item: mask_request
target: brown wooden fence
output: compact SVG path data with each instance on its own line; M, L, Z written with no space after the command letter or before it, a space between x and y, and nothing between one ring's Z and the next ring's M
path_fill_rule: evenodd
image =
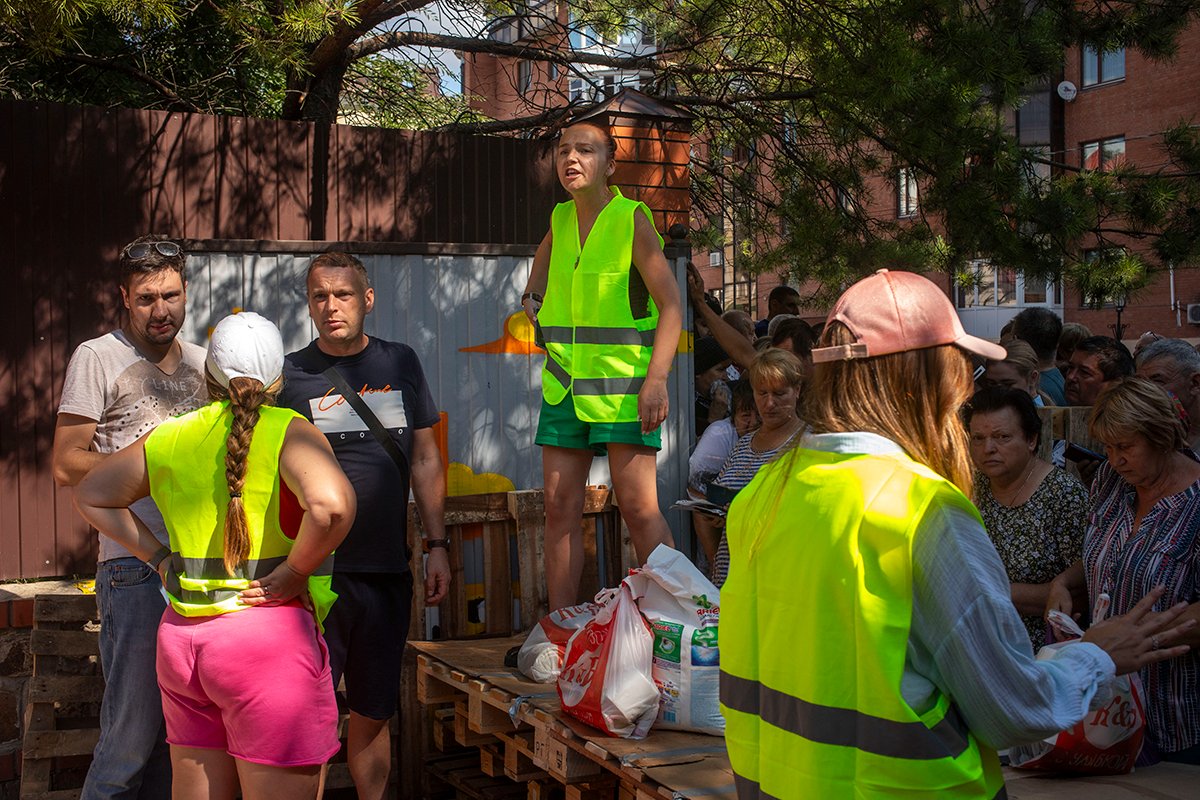
M527 140L384 130L137 110L95 108L0 100L0 273L5 283L0 299L0 580L91 571L96 547L71 506L70 493L55 489L50 472L50 453L59 393L69 353L82 341L120 323L115 271L120 246L139 235L157 231L201 243L215 240L361 242L412 253L415 243L475 243L526 248L540 240L559 192L546 144Z

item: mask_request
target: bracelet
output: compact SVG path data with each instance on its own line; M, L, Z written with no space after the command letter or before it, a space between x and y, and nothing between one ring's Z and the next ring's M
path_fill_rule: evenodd
M544 301L544 299L542 295L535 292L526 292L521 296L521 300L522 304L526 299L532 299L535 301L540 303Z
M424 552L428 553L435 548L442 548L448 552L450 548L450 540L447 538L438 538L434 539L423 539L423 548Z
M163 545L145 562L150 568L156 571L158 570L163 560L171 556L172 552L167 546Z

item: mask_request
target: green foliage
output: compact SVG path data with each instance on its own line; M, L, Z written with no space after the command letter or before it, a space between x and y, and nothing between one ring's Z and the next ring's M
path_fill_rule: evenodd
M1045 154L1020 147L1008 122L1033 91L1047 91L1067 48L1086 40L1102 48L1124 46L1158 59L1172 56L1178 32L1196 16L1197 3L1180 0L1082 6L1065 0L1033 3L1016 0L964 3L959 0L820 0L781 5L769 0L709 1L672 7L668 24L675 42L700 42L674 63L673 86L680 95L717 99L692 105L700 138L711 138L727 156L697 167L710 171L712 180L696 183L697 218L704 219L725 207L733 217L736 266L821 281L825 293L834 294L848 281L884 265L965 273L968 262L982 257L1037 277L1066 277L1099 296L1142 286L1156 268L1200 262L1197 180L1200 143L1195 129L1183 124L1163 137L1169 166L1149 172L1124 165L1107 172L1079 172L1076 155L1055 154L1052 178ZM896 219L896 176L902 167L918 174L920 213L913 219ZM1089 261L1084 250L1113 248L1111 258ZM1151 242L1137 254L1118 248Z
M637 66L652 75L647 90L688 109L704 153L692 163L694 246L730 249L736 268L816 279L827 296L880 265L943 270L970 280L969 262L982 257L1033 276L1073 279L1093 297L1135 289L1160 268L1200 263L1200 135L1187 119L1162 135L1162 167L1079 171L1077 155L1024 149L1010 132L1013 115L1038 92L1048 92L1067 49L1085 41L1102 48L1126 47L1158 60L1173 57L1179 32L1196 19L1200 0L1142 0L1083 4L1068 0L567 0L570 25L612 39L619 31L648 22L661 46L658 59ZM390 127L450 127L480 122L464 97L443 97L428 88L436 61L407 50L405 36L423 29L410 15L433 0L0 0L0 93L24 98L349 122ZM529 13L553 14L558 7L529 0L442 0L435 14L474 20ZM902 168L918 176L919 212L897 220L895 179ZM558 59L567 31L552 28L541 43L523 43L513 59ZM510 129L532 136L559 122L550 114ZM484 38L444 41L444 47L484 49L503 45ZM612 52L611 69L633 69Z
M432 67L425 67L384 54L354 61L346 77L346 85L350 90L343 94L342 112L344 121L354 125L407 129L426 129L461 122L483 121L484 117L470 109L462 96L445 96L430 90L431 84L436 84L440 76Z

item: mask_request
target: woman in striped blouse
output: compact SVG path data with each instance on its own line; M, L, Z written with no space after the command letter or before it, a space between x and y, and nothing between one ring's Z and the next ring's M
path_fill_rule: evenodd
M1102 592L1111 598L1111 613L1124 614L1158 585L1166 588L1156 607L1162 610L1182 601L1190 604L1179 620L1200 619L1200 464L1187 454L1184 427L1166 390L1142 378L1126 378L1110 386L1097 398L1088 427L1093 437L1105 443L1107 461L1099 468L1092 486L1089 520L1082 559L1053 581L1048 608L1071 612L1071 590L1085 587L1093 610ZM1164 759L1200 765L1200 633L1195 626L1174 640L1154 640L1155 648L1187 643L1193 649L1180 657L1146 666L1140 673L1147 692L1148 735Z

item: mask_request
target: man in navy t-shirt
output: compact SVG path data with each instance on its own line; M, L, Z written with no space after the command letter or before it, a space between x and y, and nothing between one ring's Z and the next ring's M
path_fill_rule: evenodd
M425 604L437 605L447 593L450 575L444 526L445 478L433 427L439 416L416 353L406 345L367 336L363 330L364 317L372 311L374 296L364 266L355 256L332 251L315 257L308 270L306 284L309 313L319 335L308 347L286 356L280 404L305 415L326 435L357 496L357 513L353 526L334 556L333 589L340 595L325 623L334 684L344 675L350 716L347 734L348 764L359 798L380 798L385 792L390 768L391 744L387 722L396 710L402 655L411 612L413 579L408 567L407 504L411 487L426 534ZM399 464L346 400L326 371L332 368L359 395L403 454Z

